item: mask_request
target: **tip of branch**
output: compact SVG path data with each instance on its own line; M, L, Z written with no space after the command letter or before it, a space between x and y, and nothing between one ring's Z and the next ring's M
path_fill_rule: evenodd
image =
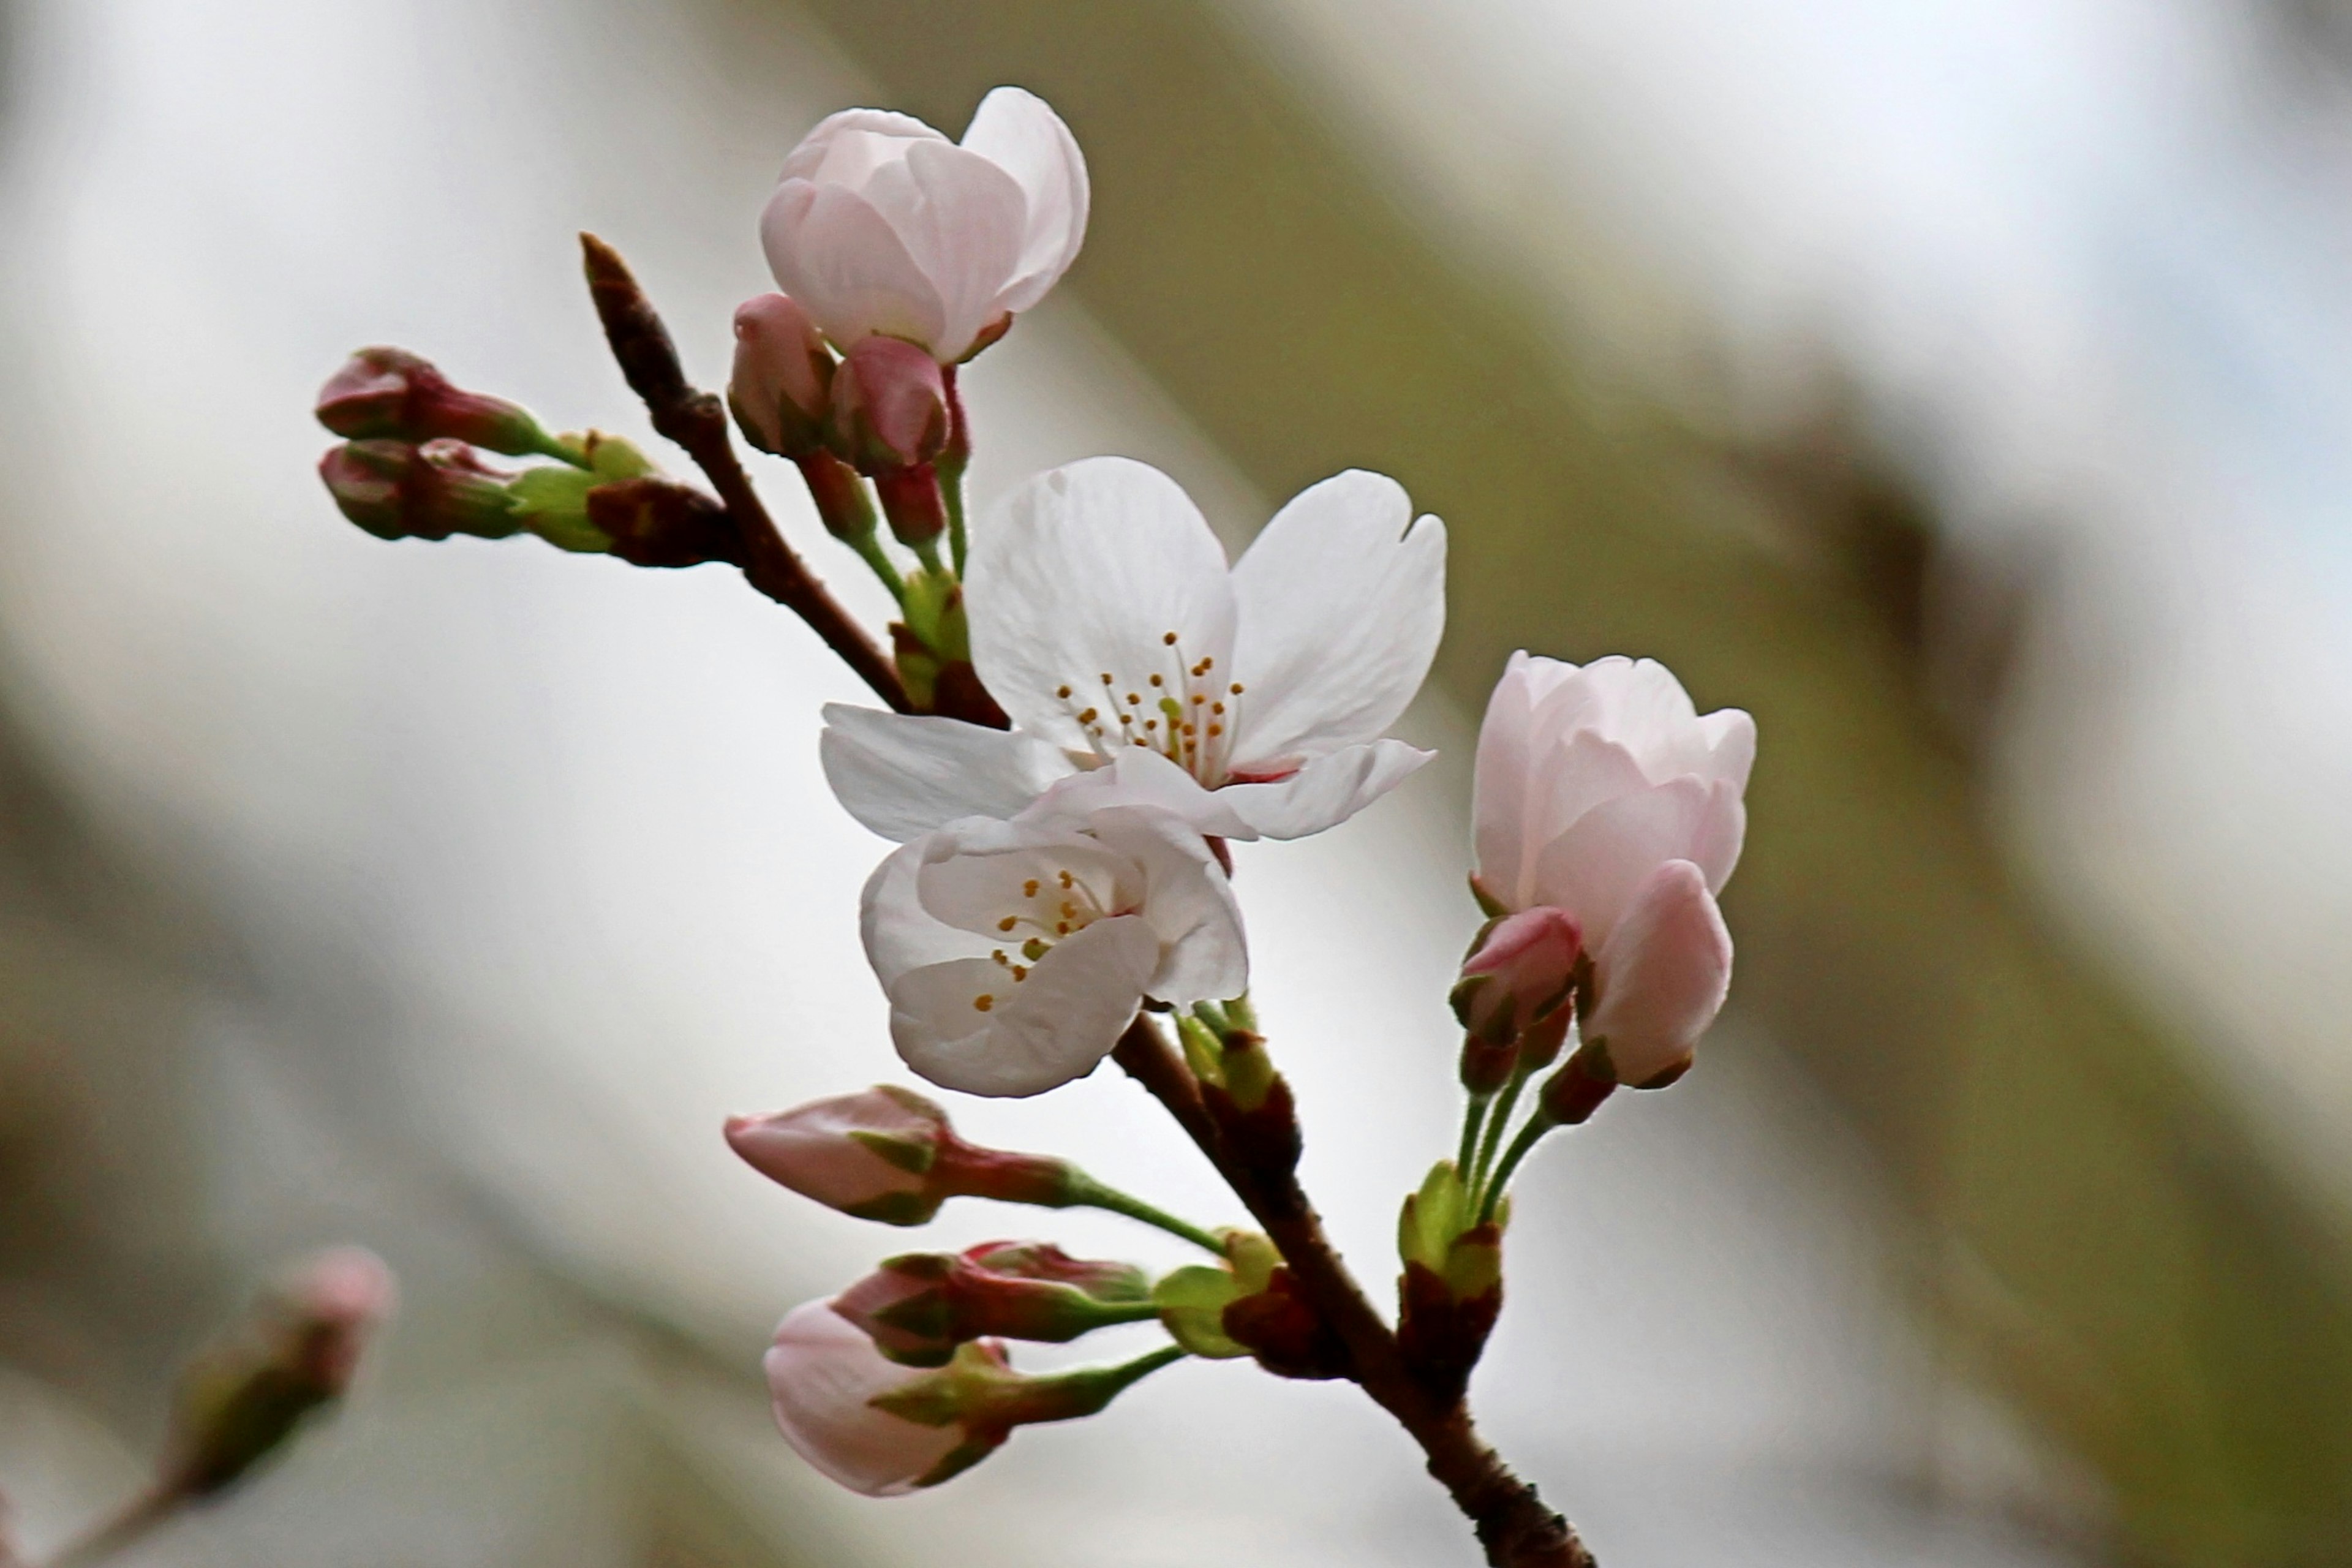
M634 284L634 279L625 261L614 247L592 232L583 230L579 235L583 258L583 269L592 287L601 284Z

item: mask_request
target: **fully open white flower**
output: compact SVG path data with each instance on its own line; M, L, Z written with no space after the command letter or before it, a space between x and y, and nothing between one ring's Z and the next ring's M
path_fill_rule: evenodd
M1593 1005L1580 1024L1586 1041L1605 1046L1620 1081L1639 1086L1679 1071L1727 993L1732 947L1714 900L1736 867L1745 833L1744 791L1756 752L1752 718L1737 709L1700 716L1675 675L1655 661L1607 658L1582 667L1515 652L1492 697L1480 733L1475 784L1477 884L1488 900L1509 911L1557 908L1574 921L1593 966Z
M947 721L828 706L822 752L829 781L851 815L883 836L905 840L967 814L1072 821L1116 801L1146 802L1173 812L1202 833L1229 838L1297 837L1343 822L1427 761L1430 754L1383 736L1422 685L1443 632L1445 534L1437 518L1414 516L1403 489L1386 477L1353 469L1312 486L1285 506L1233 568L1200 511L1172 479L1139 461L1099 457L1036 476L992 509L976 531L966 590L974 668L1017 728L1000 732Z
M1017 824L968 816L904 846L883 861L864 890L861 928L866 952L890 1003L892 1040L910 1068L939 1085L976 1094L1025 1097L1087 1074L1114 1047L1146 996L1181 1005L1238 995L1247 988L1247 957L1239 910L1222 868L1202 837L1170 814L1147 806L1118 805L1094 813L1082 826Z
M842 110L821 122L791 153L761 219L762 244L778 283L844 352L866 335L884 334L920 344L944 363L959 361L999 329L1006 317L1036 305L1066 271L1082 247L1090 194L1083 156L1066 127L1041 100L1018 88L1000 87L982 99L960 145L912 116L866 109Z

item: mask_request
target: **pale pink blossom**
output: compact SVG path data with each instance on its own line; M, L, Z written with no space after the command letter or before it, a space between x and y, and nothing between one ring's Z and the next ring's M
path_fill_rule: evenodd
M730 404L748 438L762 451L795 458L814 451L822 445L823 428L830 409L834 359L804 309L786 295L771 293L753 298L738 308L734 319L736 348L729 390Z
M945 364L961 361L1003 331L1012 314L1034 307L1066 270L1083 243L1090 199L1085 162L1067 128L1044 101L1018 88L1000 87L983 98L959 145L917 118L867 108L845 110L822 121L791 153L761 222L763 247L780 287L803 305L834 343L845 351L871 334L915 342Z
M1738 862L1745 830L1744 790L1754 757L1755 727L1748 713L1731 709L1699 717L1683 687L1661 664L1612 658L1580 667L1516 653L1492 696L1480 735L1475 783L1476 883L1483 896L1504 912L1556 908L1576 923L1593 964L1590 1005L1580 1027L1591 1059L1606 1060L1617 1080L1635 1086L1669 1080L1681 1070L1727 992L1732 948L1714 900Z
M947 721L828 706L821 755L837 797L867 827L903 843L967 815L1072 822L1108 804L1148 804L1171 812L1203 834L1235 839L1302 837L1346 820L1428 761L1431 754L1385 736L1423 681L1444 629L1444 530L1389 478L1353 469L1312 486L1284 507L1234 566L1198 510L1171 479L1141 462L1098 457L1036 476L1001 502L975 528L966 598L974 668L1016 727L1003 732Z
M1110 805L1075 824L1039 825L968 816L906 845L885 860L864 889L861 927L867 953L890 1003L890 1033L901 1057L915 1072L942 1086L985 1096L1030 1096L1087 1074L1108 1053L1147 997L1179 1005L1240 995L1247 987L1247 956L1238 904L1210 845L1171 814L1147 806Z

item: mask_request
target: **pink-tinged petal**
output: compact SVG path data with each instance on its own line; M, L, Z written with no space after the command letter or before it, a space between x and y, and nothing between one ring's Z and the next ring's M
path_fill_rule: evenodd
M1558 682L1559 661L1532 659L1523 650L1514 652L1491 693L1479 732L1474 772L1474 854L1480 878L1493 894L1515 908L1524 908L1529 897L1534 849L1526 829L1530 795L1536 784L1532 730L1535 710L1543 694Z
M1589 947L1603 949L1643 884L1665 861L1686 858L1709 822L1714 792L1693 778L1686 778L1610 801L1585 814L1575 825L1546 846L1538 856L1532 902L1562 908L1579 921Z
M841 186L788 178L777 187L761 219L761 240L771 268L782 290L799 301L836 346L845 349L874 332L895 336L937 350L949 324L947 304L887 219L861 195Z
M1011 818L1029 807L1056 782L1075 773L1065 752L1032 736L932 716L903 715L833 704L822 710L826 726L820 738L820 758L828 782L845 810L860 823L886 838L904 843L968 816Z
M1539 852L1588 814L1609 801L1646 792L1653 784L1628 749L1594 730L1579 730L1539 754L1536 783L1527 805L1526 841Z
M947 1127L943 1112L906 1090L876 1088L855 1094L834 1097L780 1112L730 1118L724 1134L734 1152L761 1174L797 1193L837 1209L853 1209L894 1195L908 1196L924 1191L924 1178L884 1159L855 1134L877 1134L901 1142L912 1148L936 1145Z
M1136 1012L1160 956L1159 939L1145 921L1132 916L1100 921L1057 944L1017 984L1005 969L985 959L966 960L910 971L890 988L892 1038L903 1060L918 1074L943 1087L984 1096L1026 1098L1087 1075L1109 1052Z
M996 505L975 530L967 584L972 657L983 683L1021 729L1068 750L1084 753L1096 743L1078 716L1091 708L1112 738L1119 734L1116 710L1145 715L1152 700L1151 676L1171 680L1205 658L1219 670L1231 668L1234 608L1223 552L1197 509L1174 480L1147 465L1119 458L1096 458L1035 476Z
M1717 782L1707 787L1707 805L1685 857L1700 867L1711 893L1719 894L1736 868L1744 845L1747 812L1738 786L1729 782Z
M846 184L862 178L880 162L898 155L902 149L895 144L921 141L947 142L946 136L919 119L895 111L854 108L835 112L814 126L788 154L778 179L803 179Z
M940 338L918 340L944 363L961 359L982 327L1002 313L996 300L1020 263L1027 203L1013 177L985 157L943 142L918 142L908 146L903 159L878 168L858 188L860 195L887 220L910 258L935 289L944 313Z
M1026 223L1017 272L995 301L1000 310L1023 311L1036 304L1073 263L1083 243L1091 202L1088 175L1081 151L1065 123L1042 100L1017 87L997 87L983 98L962 138L961 146L993 161L1018 182L1026 200Z
M1744 792L1749 778L1757 747L1757 732L1753 717L1740 709L1725 709L1702 716L1697 721L1698 731L1708 752L1708 765L1699 770L1701 776L1729 784L1735 792Z
M926 1374L887 1361L864 1332L835 1312L828 1300L816 1300L796 1309L783 1320L763 1361L777 1425L787 1441L807 1462L835 1481L866 1496L885 1497L907 1494L965 1440L960 1423L929 1427L874 1407L872 1401Z
M1234 768L1307 758L1378 738L1402 714L1423 683L1443 633L1445 533L1435 517L1414 518L1407 493L1392 479L1362 470L1349 470L1308 488L1280 510L1232 573L1239 621L1234 655L1235 677L1247 689L1234 703Z
M1659 868L1643 885L1595 963L1597 1001L1583 1026L1584 1039L1605 1047L1618 1081L1638 1088L1686 1065L1697 1039L1715 1019L1727 994L1734 950L1727 929L1698 867L1677 859Z
M1382 739L1365 745L1349 746L1309 761L1294 774L1278 782L1229 784L1214 792L1214 797L1242 820L1247 831L1220 836L1246 840L1259 837L1284 840L1311 836L1344 822L1391 790L1436 755L1393 739Z
M1161 944L1160 963L1143 988L1151 997L1179 1005L1238 996L1248 989L1248 957L1241 911L1224 871L1200 834L1170 814L1148 807L1110 808L1096 816L1091 831L1107 846L1141 867L1147 886L1141 913Z

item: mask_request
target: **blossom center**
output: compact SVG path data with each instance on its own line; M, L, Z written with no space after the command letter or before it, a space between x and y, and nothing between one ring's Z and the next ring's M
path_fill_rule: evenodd
M989 1012L1004 1000L1009 990L1026 982L1034 968L1058 944L1102 919L1133 912L1106 879L1092 879L1072 867L1038 868L1032 865L1028 873L1005 878L980 920L960 922L1001 942L989 955L997 971L997 980L975 994L972 1005L977 1011Z
M1233 762L1244 685L1220 673L1214 655L1188 658L1179 633L1171 630L1160 638L1167 664L1138 680L1124 682L1108 671L1097 672L1090 680L1064 682L1054 694L1074 718L1097 760L1108 763L1118 751L1135 745L1154 751L1188 771L1204 788L1215 788L1234 780Z

